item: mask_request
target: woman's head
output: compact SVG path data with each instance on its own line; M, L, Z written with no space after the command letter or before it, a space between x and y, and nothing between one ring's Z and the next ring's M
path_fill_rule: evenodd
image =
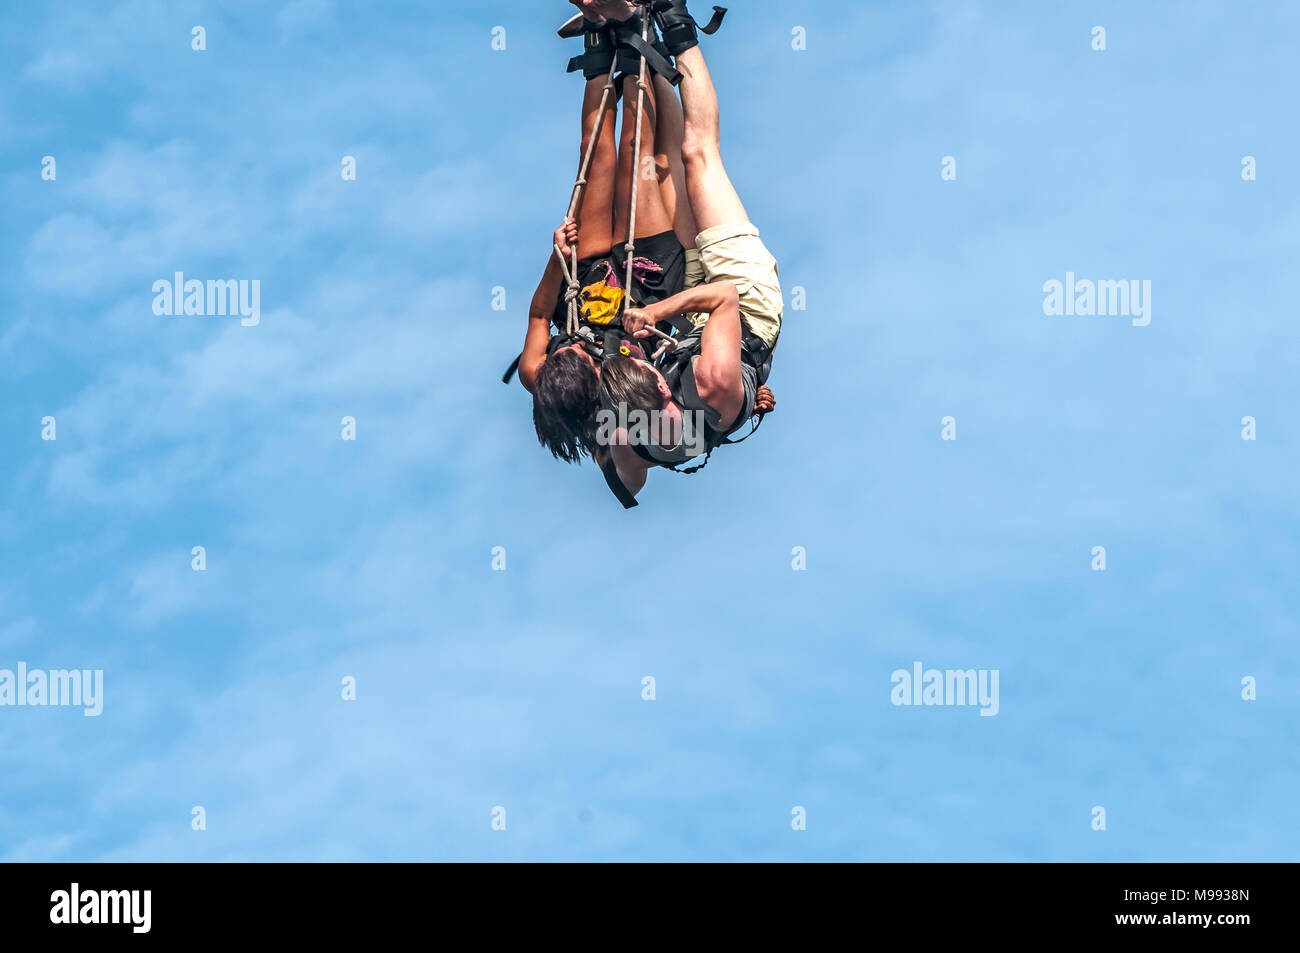
M545 361L538 370L533 391L533 418L539 441L556 457L570 463L577 462L595 447L596 413L600 406L600 381L594 361L581 347L569 347L558 350Z

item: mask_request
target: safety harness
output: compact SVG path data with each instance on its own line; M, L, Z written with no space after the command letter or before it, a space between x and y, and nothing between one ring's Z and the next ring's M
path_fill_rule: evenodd
M694 330L689 334L677 339L677 345L661 357L657 356L655 363L675 401L681 407L684 391L681 378L689 364L699 353L698 336L691 345L681 346L694 334ZM686 475L695 474L706 467L716 447L742 443L757 431L765 418L765 414L755 414L750 431L736 440L731 436L744 426L744 421L737 421L733 428L707 444L703 462L689 468L667 463L657 459L641 445L630 445L640 458L656 466ZM773 349L753 333L742 333L741 361L755 370L756 386L764 385L770 373Z
M678 50L692 41L695 29L712 36L720 27L728 9L716 5L708 25L701 26L688 14L680 0L633 0L641 21L641 31L610 24L599 30L588 30L587 53L570 61L568 72L584 69L595 56L610 55L610 63L596 118L573 189L566 218L576 217L597 143L597 137L612 102L617 100L616 78L620 65L617 44L629 47L639 56L637 115L632 169L640 169L647 71L654 70L675 86L683 79L664 52L650 41L652 20L661 26L668 51ZM588 321L583 316L576 244L567 259L558 244L553 247L565 279L566 322L548 341L547 358L562 348L579 343L600 365L618 355L660 361L666 354L670 356L665 374L673 373L676 382L692 354L685 350L680 357L674 352L694 328L683 316L659 326L646 328L662 341L653 358L648 358L638 342L624 332L617 318L609 324ZM626 255L626 277L620 309L624 312L632 304L639 175L632 175ZM742 345L742 358L756 363L762 385L770 369L771 352L758 337L750 336L756 348L750 352L748 339ZM639 505L619 478L612 459L608 459L601 469L609 487L626 509ZM501 378L509 384L522 360L522 353L513 360ZM584 18L579 15L560 29L560 36L576 36L575 25ZM708 461L707 455L704 463L688 470L666 467L682 474L698 472ZM725 439L716 445L741 442L758 429L758 424L741 440ZM675 337L664 329L671 326L682 336Z
M548 342L547 357L559 349L580 342L599 363L618 352L616 347L608 354L606 345L611 341L609 329L602 325L583 320L581 302L582 288L579 280L577 246L572 246L568 260L558 244L553 247L565 279L566 322L564 328ZM638 82L637 120L632 169L640 169L647 63L652 58L672 72L667 74L672 81L679 83L681 76L650 43L651 16L647 0L640 0L636 4L641 11L642 30L634 47L640 55ZM610 64L592 132L585 147L583 160L573 188L566 218L575 218L585 188L599 133L612 101L616 99L616 76L620 64L617 55L610 55ZM628 236L624 247L627 255L625 284L621 307L625 310L633 290L636 215L640 175L632 175ZM508 367L502 378L504 384L510 382L522 357L522 352ZM612 45L614 40L607 28L593 33ZM583 57L570 61L569 71L583 67ZM622 37L630 44L634 33ZM656 333L666 338L670 336L656 329ZM567 23L560 33L565 34L568 28Z

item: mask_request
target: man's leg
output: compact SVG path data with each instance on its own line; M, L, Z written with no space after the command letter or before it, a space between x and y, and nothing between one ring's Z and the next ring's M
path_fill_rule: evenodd
M698 46L682 52L676 59L676 66L684 76L679 88L683 105L685 122L683 156L689 198L700 232L719 225L749 222L748 215L724 167L720 151L719 113L716 92L701 50Z
M654 78L658 116L656 135L656 162L661 194L666 211L673 223L673 228L680 243L689 251L693 250L699 230L689 202L682 152L684 133L684 118L681 104L674 89L666 79L656 74Z
M611 92L601 127L596 134L596 145L576 216L579 227L578 255L581 259L606 254L614 244L613 213L615 196L616 150L615 120L616 106ZM597 77L586 82L582 111L582 135L579 169L595 127L602 95L607 81L607 77Z
M697 242L702 270L707 281L730 280L739 294L741 317L745 330L760 337L769 347L775 347L779 337L784 308L776 261L759 237L725 169L721 156L717 99L709 71L698 45L678 53L676 65L684 76L680 86L685 118L683 157L690 202L700 230Z

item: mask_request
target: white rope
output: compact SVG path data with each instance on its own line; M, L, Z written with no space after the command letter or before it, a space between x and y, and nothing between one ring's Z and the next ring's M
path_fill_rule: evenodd
M628 238L625 247L627 262L625 294L631 296L635 249L635 233L639 185L641 171L640 166L645 95L647 90L646 79L647 62L644 52L640 58L638 81L637 121L635 132L628 233ZM643 24L642 39L648 46L650 25L650 4L644 0L638 0L637 6L641 9Z
M597 142L608 108L611 94L615 88L615 75L617 68L617 56L615 50L615 58L611 66L602 95L595 123L586 147L583 160L574 186L566 219L575 219L582 196ZM571 248L571 264L566 262L562 251L558 245L553 247L564 271L567 286L565 296L567 308L566 333L572 335L577 333L579 325L580 307L578 300L581 293L581 287L578 280L578 261L577 244Z
M628 235L625 247L627 262L624 292L625 307L631 297L635 255L635 236L639 186L645 99L648 88L646 84L647 58L642 52L638 76L637 123L635 131L630 200ZM614 48L614 59L603 91L595 125L587 144L583 160L572 194L567 219L575 218L606 112L615 86L618 50ZM581 309L579 302L581 288L578 277L578 258L576 245L571 248L571 261L566 261L562 250L556 244L555 251L563 270L566 284L565 299L567 306L566 333L575 336L579 330ZM648 47L652 19L651 0L633 0L643 16L642 39ZM664 339L654 356L654 361L677 346L676 339L651 325L646 329Z

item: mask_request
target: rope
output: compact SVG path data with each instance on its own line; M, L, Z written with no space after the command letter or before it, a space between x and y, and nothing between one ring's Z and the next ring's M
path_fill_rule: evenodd
M604 87L595 122L571 196L571 200L566 218L575 218L593 158L596 145L608 108L611 95L615 89L615 76L617 68L617 56L615 56ZM576 244L571 250L571 263L567 262L559 246L555 244L554 249L562 267L566 281L565 299L567 304L566 334L577 334L579 326L580 306L578 300L582 290L577 277L578 257Z
M641 177L641 157L644 104L647 87L646 82L647 60L644 52L640 59L638 82L637 123L635 135L630 202L628 237L625 247L627 262L626 281L625 285L626 293L630 296L634 271L636 218L638 203L639 182ZM654 362L677 346L676 338L647 324L647 329L664 340L651 358ZM643 23L642 38L645 45L649 45L651 19L651 0L636 0L636 5L641 11Z
M625 292L630 295L634 268L635 240L635 232L639 185L641 173L641 153L645 95L648 89L645 82L647 66L646 56L641 54L638 79L637 118L634 143L628 234L628 239L625 247L627 262ZM643 24L642 39L648 46L651 17L649 8L650 4L644 0L638 0L637 6L641 8Z
M634 143L628 233L625 248L627 263L624 293L625 306L631 295L634 270L636 218L638 202L645 98L648 88L646 84L647 60L643 52L640 58L638 81L637 120ZM587 179L596 144L615 85L618 56L616 51L602 95L596 119L572 193L567 218L575 218ZM580 302L581 288L578 278L578 260L576 244L571 250L571 260L567 261L559 245L553 247L562 268L566 284L565 299L567 306L566 334L576 335L580 325ZM652 19L651 0L633 0L643 16L642 40L648 46ZM654 355L654 361L677 346L676 338L648 325L648 330L664 340Z

